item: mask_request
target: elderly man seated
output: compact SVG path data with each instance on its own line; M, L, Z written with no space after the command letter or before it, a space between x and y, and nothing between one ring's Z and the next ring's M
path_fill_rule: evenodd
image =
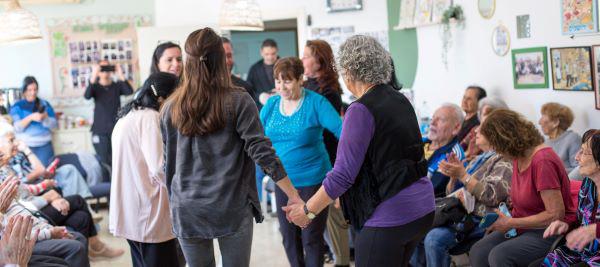
M425 156L428 161L428 176L433 184L436 197L443 197L446 193L446 187L450 178L442 173L438 168L440 162L446 159L449 153L454 153L461 162L465 157L464 151L459 144L457 137L459 131L464 120L463 112L458 105L447 103L436 110L433 116L428 137L424 139L425 144L424 148L425 152Z

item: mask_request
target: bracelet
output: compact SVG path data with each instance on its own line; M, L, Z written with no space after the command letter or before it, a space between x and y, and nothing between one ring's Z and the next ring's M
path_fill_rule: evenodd
M464 186L466 187L469 183L472 177L471 175L468 175L466 179L465 178Z

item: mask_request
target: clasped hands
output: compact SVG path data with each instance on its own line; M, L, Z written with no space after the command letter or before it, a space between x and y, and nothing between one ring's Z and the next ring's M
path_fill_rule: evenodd
M311 221L308 217L304 210L305 202L298 196L293 198L289 198L288 202L286 206L282 207L282 210L286 213L286 217L289 222L294 224L304 229L309 225Z

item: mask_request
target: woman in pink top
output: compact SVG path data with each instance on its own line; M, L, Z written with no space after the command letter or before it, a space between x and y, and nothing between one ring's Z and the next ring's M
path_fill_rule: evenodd
M498 212L499 217L492 226L488 228L489 234L475 244L470 251L471 266L527 266L533 261L545 256L556 238L543 238L544 229L557 219L570 223L576 220L575 207L570 196L570 183L565 169L561 160L551 148L543 144L543 138L532 122L528 121L521 115L513 111L500 109L490 113L480 128L480 133L486 138L497 153L513 161L513 172L510 196L512 205L511 213L512 218ZM516 228L516 237L506 233Z
M159 108L163 101L173 92L177 82L177 77L171 73L159 72L153 74L147 79L136 98L122 109L119 114L119 119L112 133L112 155L113 161L112 172L109 227L111 232L116 236L126 238L130 246L133 265L146 267L157 266L178 266L178 260L176 250L176 239L172 232L172 228L167 188L165 184L163 148L162 137L159 124Z

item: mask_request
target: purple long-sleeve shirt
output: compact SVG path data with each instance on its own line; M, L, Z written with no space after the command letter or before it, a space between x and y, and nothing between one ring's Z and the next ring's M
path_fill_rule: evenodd
M345 115L342 131L338 146L337 155L334 167L327 175L323 183L324 189L330 198L335 199L339 197L353 185L363 163L368 148L375 131L375 120L368 108L360 103L356 102L350 106ZM433 186L427 177L423 177L401 191L391 198L380 203L372 215L365 224L366 227L390 227L403 225L425 216L435 209ZM402 138L391 136L389 138Z

